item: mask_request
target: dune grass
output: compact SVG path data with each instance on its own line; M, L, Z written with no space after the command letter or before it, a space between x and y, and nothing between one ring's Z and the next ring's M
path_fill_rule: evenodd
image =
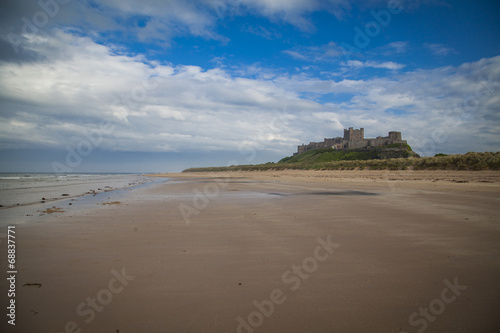
M403 170L411 169L416 170L467 170L471 171L486 170L500 170L500 152L471 152L464 154L449 155L439 154L433 157L414 158L416 157L385 159L357 159L329 160L321 152L314 155L312 153L309 158L300 155L283 159L277 163L269 163L253 165L237 165L226 167L214 167L192 168L184 170L183 172L212 172L235 171L255 171L278 170L287 170L291 169L300 170Z

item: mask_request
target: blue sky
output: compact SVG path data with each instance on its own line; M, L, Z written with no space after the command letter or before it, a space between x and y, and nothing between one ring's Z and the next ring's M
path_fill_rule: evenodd
M420 155L500 150L500 4L496 1L406 0L232 0L148 1L114 0L72 0L10 1L0 3L0 171L119 172L179 171L192 166L248 164L276 161L295 152L297 145L342 135L344 127L364 127L366 137L387 135L389 130L399 130Z

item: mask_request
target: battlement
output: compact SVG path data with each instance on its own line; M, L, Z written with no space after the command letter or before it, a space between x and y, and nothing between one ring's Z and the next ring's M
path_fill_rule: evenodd
M339 137L333 138L325 138L323 142L311 142L307 145L298 146L298 151L293 155L297 155L313 149L330 148L339 150L356 149L367 149L381 147L393 144L407 144L407 140L402 140L401 132L392 131L388 133L387 137L368 138L364 138L364 128L356 129L351 128L347 129L344 129L344 134L343 138Z

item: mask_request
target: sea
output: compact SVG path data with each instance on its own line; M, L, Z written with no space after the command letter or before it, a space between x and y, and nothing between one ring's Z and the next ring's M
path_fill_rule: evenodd
M62 206L75 205L81 207L83 203L98 199L102 200L124 194L124 190L146 186L155 183L167 181L165 178L148 177L141 174L107 173L65 174L43 173L0 173L0 226L24 223L33 221L33 216L40 216L39 212L55 206Z

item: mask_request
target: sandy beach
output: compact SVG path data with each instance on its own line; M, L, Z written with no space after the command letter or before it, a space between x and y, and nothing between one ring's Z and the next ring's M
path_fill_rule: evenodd
M352 332L500 332L500 208L500 172L416 171L270 171L220 174L166 174L157 176L171 178L166 182L130 191L125 199L105 201L82 211L51 214L49 219L16 226L16 264L15 327L8 324L5 315L0 324L3 332ZM0 286L3 293L10 288L4 278ZM8 272L6 261L2 259L0 269ZM5 310L8 305L5 295L1 304Z

